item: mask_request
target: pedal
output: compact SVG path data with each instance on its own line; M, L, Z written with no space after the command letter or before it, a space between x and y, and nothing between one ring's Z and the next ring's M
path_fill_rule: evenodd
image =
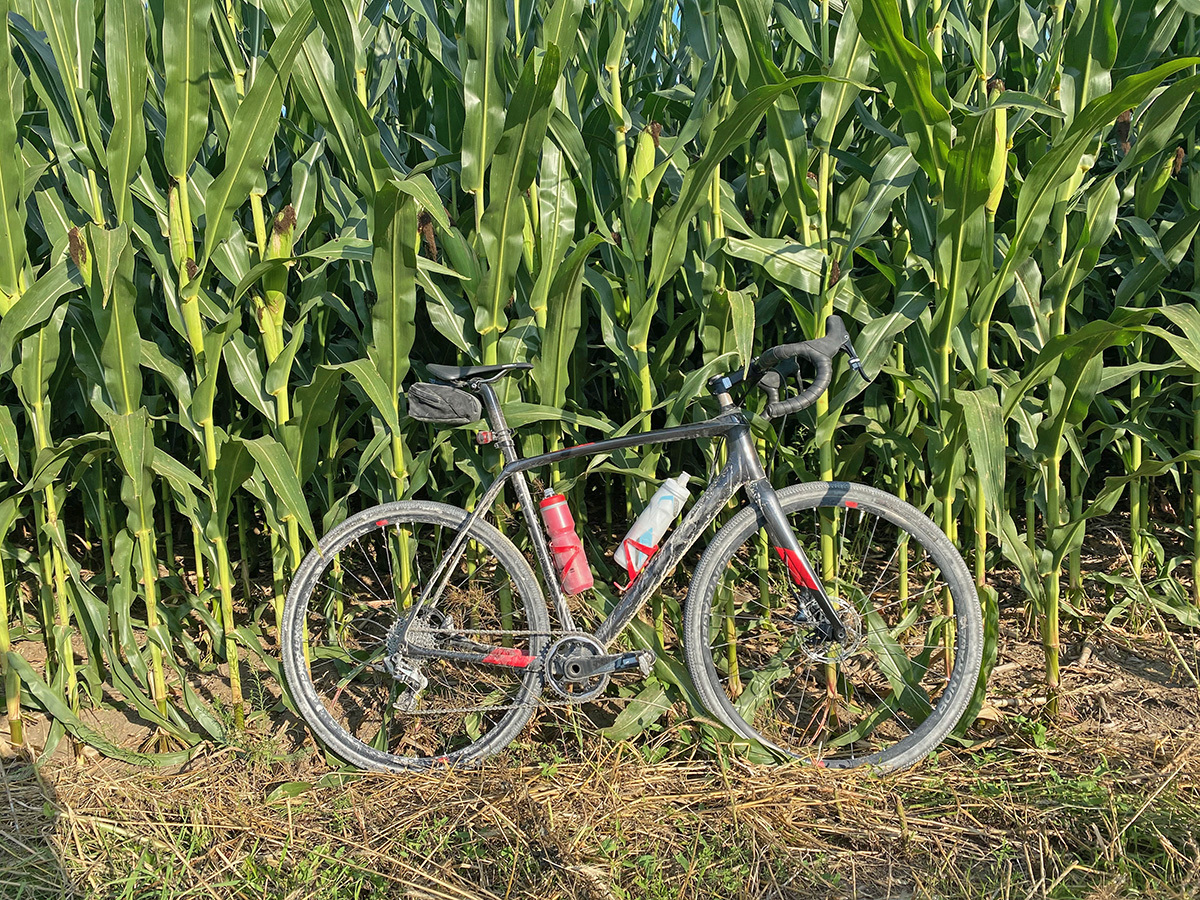
M638 667L643 678L649 677L653 669L654 664L656 660L656 654L651 650L643 650L637 652L638 660Z
M647 677L651 674L656 657L653 650L639 650L618 655L613 661L614 668L611 670L615 673L630 671L634 669L639 670L643 678Z

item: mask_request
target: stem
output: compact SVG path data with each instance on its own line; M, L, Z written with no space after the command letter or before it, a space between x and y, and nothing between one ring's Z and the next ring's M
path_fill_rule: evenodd
M163 515L164 549L167 562L168 573L178 573L176 555L174 543L174 534L172 509L173 501L170 487L164 479L162 501Z
M1200 465L1192 463L1192 524L1193 536L1192 547L1193 563L1192 567L1193 583L1193 603L1200 608ZM1192 449L1200 453L1200 372L1193 379L1192 416ZM1200 284L1199 276L1196 284Z
M234 722L236 730L243 731L245 724L245 712L240 680L239 655L234 629L231 586L232 576L225 537L221 536L214 539L217 556L217 564L220 587L222 620L224 625L226 659L228 664L231 693L233 698Z
M975 541L974 569L976 586L981 589L986 585L987 575L986 559L987 545L987 538L986 507L983 497L983 478L976 474L976 501L974 513Z
M202 536L198 525L193 523L192 529L193 541L193 549L195 561L196 592L197 596L203 593L205 589L204 562L204 554L202 548Z
M59 524L57 502L54 485L50 484L44 489L44 512L48 532L47 541L49 569L43 572L48 581L51 577L54 621L52 645L60 667L65 674L65 698L72 712L79 712L79 699L73 647L71 643L71 614L67 591L67 572L59 546L50 536L57 533ZM38 396L30 406L33 421L36 451L40 453L51 446L44 399ZM72 739L75 755L79 758L80 746ZM38 336L39 346L43 338L44 332ZM47 561L47 556L43 555L43 566Z
M236 498L236 508L240 562L239 566L244 594L248 607L252 594L249 573L249 543L247 535L247 520L244 496L240 491Z
M1193 587L1193 603L1200 608L1200 465L1193 462L1190 466L1192 475ZM1189 176L1189 190L1193 208L1200 203L1200 129L1193 127L1188 155L1191 161ZM1196 374L1193 383L1192 412L1192 449L1200 452L1200 373ZM1193 290L1200 290L1200 235L1193 237ZM1189 15L1188 54L1194 56L1198 45L1197 34L1197 16ZM1196 74L1197 66L1192 66L1192 74Z
M102 459L97 461L98 483L97 489L100 535L101 544L100 548L103 561L106 585L112 583L114 573L113 572L111 556L111 534L107 504L104 502L105 492L104 464Z
M277 640L282 632L282 621L285 598L285 573L282 561L280 538L277 532L271 530L270 543L272 566L273 603Z
M11 640L9 630L8 586L3 561L3 549L0 549L0 675L3 679L11 743L18 747L24 746L23 721L21 716L20 681L17 672L8 665L8 654L11 649Z
M1044 579L1045 606L1042 627L1042 641L1046 657L1045 681L1049 692L1048 712L1052 715L1057 715L1057 691L1060 679L1059 664L1060 637L1059 632L1059 613L1060 583L1059 570L1047 574ZM1061 522L1061 486L1060 482L1061 450L1057 450L1045 470L1046 499L1045 524L1045 536L1047 545L1054 545Z
M1070 492L1071 522L1077 522L1083 518L1083 473L1082 466L1073 452L1070 457ZM1069 595L1073 603L1080 606L1083 593L1081 564L1082 544L1070 550L1068 561L1069 578L1068 583Z
M226 522L216 522L219 535L211 539L216 553L216 572L220 601L220 617L224 631L226 659L229 667L230 686L233 702L235 728L240 732L244 727L244 705L240 681L239 663L232 604L232 584L233 580L226 542ZM201 422L204 433L207 478L211 495L216 498L220 489L216 480L217 452L214 425L210 417Z
M1141 501L1141 480L1136 478L1130 482L1130 533L1131 553L1134 578L1140 577L1142 569L1144 552L1142 533L1145 523L1141 518L1143 507ZM1130 433L1130 473L1136 472L1141 466L1143 458L1143 442L1139 435ZM1130 380L1130 413L1132 417L1141 393L1141 382L1140 373L1135 372ZM1135 340L1132 350L1134 359L1140 358L1141 342L1140 338Z
M147 529L136 532L136 538L141 555L142 573L148 630L153 631L159 624L157 608L157 580L158 564L155 555L155 541L153 533ZM167 704L162 655L162 649L151 634L148 639L151 654L152 670L152 697L161 715L167 717Z

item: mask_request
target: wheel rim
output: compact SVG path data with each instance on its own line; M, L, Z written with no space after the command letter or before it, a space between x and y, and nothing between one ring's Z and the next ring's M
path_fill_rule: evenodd
M541 686L536 672L440 659L421 659L404 651L392 628L399 617L410 623L411 643L428 648L465 640L511 648L536 657L545 639L532 629L518 583L483 542L471 539L455 564L434 616L426 608L416 617L413 604L452 544L458 528L427 522L391 520L369 523L328 548L310 579L311 587L303 613L303 658L297 662L301 677L310 682L321 719L354 743L389 755L400 764L424 761L451 761L484 755L491 743L503 739L513 715L527 715Z
M812 629L794 621L800 604L783 562L771 548L764 531L754 531L717 570L707 621L708 657L730 710L767 742L788 755L840 764L856 764L915 739L932 711L946 700L955 665L967 649L961 644L950 583L937 558L944 554L898 526L895 516L851 499L838 506L810 507L789 512L788 519L835 605L850 605L861 625L857 648L838 661L837 648L810 646L806 640Z

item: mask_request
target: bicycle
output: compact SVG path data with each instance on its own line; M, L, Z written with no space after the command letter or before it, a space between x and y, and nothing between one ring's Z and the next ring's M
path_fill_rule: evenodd
M781 758L798 758L833 767L868 765L884 770L908 767L923 758L946 737L968 706L981 667L983 634L979 603L966 565L947 537L919 510L882 490L846 482L807 483L774 490L751 436L748 417L730 392L762 388L767 394L766 416L773 418L806 408L829 388L833 357L844 351L860 376L862 367L840 319L833 316L824 338L770 348L742 371L709 380L720 411L707 421L601 440L521 459L492 384L532 366L521 363L463 367L428 365L437 383L409 388L409 415L464 425L486 415L489 428L478 439L498 444L504 465L471 512L439 502L399 501L364 510L334 527L300 565L286 600L281 642L286 679L305 722L335 755L363 769L399 770L461 764L497 753L516 737L542 702L577 704L601 696L613 674L652 671L653 650L613 650L615 640L740 489L748 501L716 534L703 553L687 590L682 637L687 667L703 705L735 734L757 742ZM525 475L534 468L634 447L708 438L724 438L728 459L593 632L576 629ZM514 543L484 518L511 481L543 582ZM796 375L800 394L780 400L784 378ZM807 389L799 376L799 359L817 370ZM552 599L559 628L552 630L543 584Z

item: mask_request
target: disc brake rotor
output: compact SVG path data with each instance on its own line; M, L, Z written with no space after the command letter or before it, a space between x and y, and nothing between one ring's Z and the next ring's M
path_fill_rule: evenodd
M858 652L866 637L865 625L863 615L848 601L842 598L830 597L831 602L843 626L844 634L842 641L820 643L813 645L805 644L804 653L810 660L820 663L836 663L846 660Z

